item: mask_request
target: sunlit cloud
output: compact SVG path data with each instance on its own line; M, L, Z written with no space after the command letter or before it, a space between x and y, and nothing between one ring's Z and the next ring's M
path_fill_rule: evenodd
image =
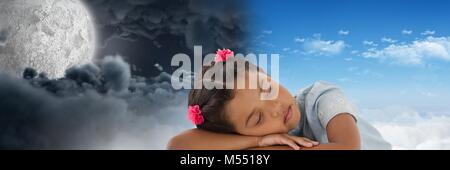
M294 42L301 43L302 43L306 40L304 38L296 37L295 39L294 37Z
M338 33L340 35L349 35L350 31L348 30L339 30Z
M426 39L413 41L414 42L403 44L392 44L382 49L378 50L374 48L371 48L361 54L365 58L374 58L382 60L380 61L390 60L394 63L400 64L411 65L418 65L423 63L425 59L433 58L440 59L446 61L450 61L450 37L427 37Z
M434 29L433 31L429 30L427 30L423 32L420 34L426 36L430 35L434 35L435 33Z
M341 40L334 41L332 40L323 40L319 38L313 38L315 39L311 39L305 40L305 41L303 45L304 49L304 52L307 54L319 55L330 56L340 54L346 47L347 46L345 42Z
M413 108L405 106L389 106L384 108L372 109L361 109L361 116L370 122L379 130L383 137L385 139L390 142L394 149L450 149L450 123L450 117L442 115L441 116L435 115L424 116Z
M262 33L264 34L268 34L269 35L273 33L273 31L271 30L263 30Z
M410 35L414 32L411 30L403 29L401 33L404 35Z
M383 37L382 39L381 37L381 42L390 43L395 43L398 41L388 37Z
M371 46L377 46L379 45L375 43L372 41L368 41L366 40L362 42L364 44L362 45Z

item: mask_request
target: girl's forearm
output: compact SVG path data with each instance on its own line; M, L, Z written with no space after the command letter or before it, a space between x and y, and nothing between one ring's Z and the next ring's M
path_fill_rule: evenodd
M295 150L292 147L284 145L279 145L281 146L272 146L260 147L250 148L247 150Z
M327 144L322 144L312 147L301 147L301 150L358 150L360 149L359 146L348 145L344 144L336 143L325 143ZM267 147L261 147L251 148L248 150L293 150L293 148L288 146L269 146Z
M306 148L304 147L300 149L302 150L358 150L361 148L358 146L349 144L333 143L327 143L325 144L321 144L310 148Z
M246 136L231 134L225 134L210 132L198 129L192 129L182 133L172 138L168 145L168 149L181 150L238 150L251 148L258 147L258 143L261 137Z

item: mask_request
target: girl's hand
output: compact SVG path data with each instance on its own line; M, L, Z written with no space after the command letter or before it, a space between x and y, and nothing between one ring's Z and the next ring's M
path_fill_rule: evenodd
M263 147L277 145L287 145L291 147L295 150L300 150L301 146L306 147L312 147L318 145L319 143L303 137L293 136L286 134L271 134L259 138L258 145L259 147Z

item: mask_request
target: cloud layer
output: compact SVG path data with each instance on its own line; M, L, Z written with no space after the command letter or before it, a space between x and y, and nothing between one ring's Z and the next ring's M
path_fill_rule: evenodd
M444 114L434 115L429 113L427 114L422 114L412 108L404 106L390 106L379 109L365 109L361 110L362 116L370 121L381 133L383 137L393 145L393 149L450 149L450 123L450 116Z
M150 79L135 76L131 76L128 64L119 57L109 57L105 58L96 65L90 64L71 68L66 71L66 76L59 79L47 79L43 73L39 75L32 69L26 69L23 80L18 78L0 73L0 148L5 149L23 148L28 149L164 149L166 144L170 137L183 130L192 127L185 119L186 100L187 96L186 92L172 90L169 80L170 76L163 72L158 76Z

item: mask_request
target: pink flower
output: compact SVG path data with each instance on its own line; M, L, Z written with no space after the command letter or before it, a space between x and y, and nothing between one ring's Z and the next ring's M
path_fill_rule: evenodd
M218 49L216 53L215 62L223 62L227 61L228 58L233 57L234 57L234 52L229 49L225 49L226 48L222 49Z
M188 119L190 119L191 120L193 124L198 125L203 124L204 120L202 113L200 109L199 105L195 105L193 106L189 106L188 111Z

